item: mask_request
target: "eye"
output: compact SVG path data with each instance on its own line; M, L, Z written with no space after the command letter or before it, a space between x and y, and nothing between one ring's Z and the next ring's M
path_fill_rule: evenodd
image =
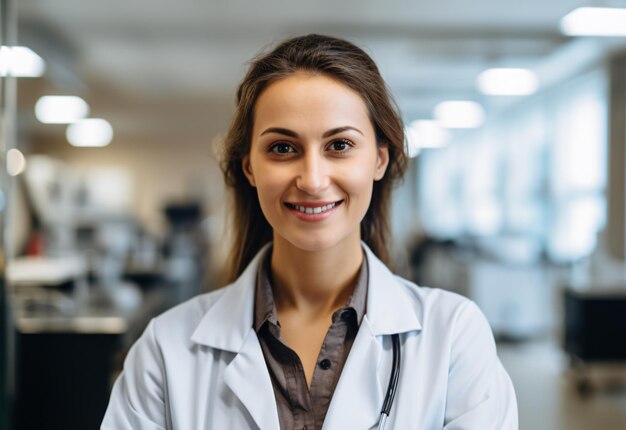
M289 143L281 142L273 145L269 148L269 152L279 155L283 155L295 152L295 150L292 145L289 144Z
M348 151L354 145L349 140L345 139L339 139L331 142L329 146L329 150L340 153L344 153Z

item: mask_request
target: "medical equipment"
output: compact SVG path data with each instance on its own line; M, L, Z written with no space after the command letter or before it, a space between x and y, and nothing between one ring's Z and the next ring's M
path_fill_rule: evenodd
M400 342L398 334L392 334L393 356L393 360L390 378L388 387L381 412L378 430L382 430L385 428L386 422L390 412L396 392L399 379L399 375L401 360Z

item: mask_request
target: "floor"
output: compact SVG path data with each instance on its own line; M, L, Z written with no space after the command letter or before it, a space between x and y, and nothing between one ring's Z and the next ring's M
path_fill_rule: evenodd
M590 365L590 379L594 388L590 395L582 396L578 394L573 373L568 370L568 361L555 342L547 341L539 341L522 344L498 344L499 355L514 384L518 400L520 430L626 430L626 365Z

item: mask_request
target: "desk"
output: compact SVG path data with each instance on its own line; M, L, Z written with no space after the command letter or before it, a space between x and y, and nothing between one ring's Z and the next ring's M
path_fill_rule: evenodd
M145 291L141 305L134 309L123 310L101 300L92 291L84 304L71 315L64 315L57 311L49 309L28 310L19 305L14 308L16 343L18 355L16 382L16 430L50 429L74 430L98 429L107 406L112 382L120 361L119 354L127 349L142 332L151 317L172 305L172 294L165 285Z

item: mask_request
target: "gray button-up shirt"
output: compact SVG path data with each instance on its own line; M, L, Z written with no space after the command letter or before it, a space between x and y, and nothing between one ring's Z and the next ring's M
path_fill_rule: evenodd
M259 339L271 378L277 405L281 430L292 430L296 429L317 430L321 428L336 386L366 309L367 285L367 259L364 257L355 289L346 306L336 311L332 317L332 323L327 333L318 356L317 365L313 374L310 389L307 385L302 364L297 354L286 345L282 337L271 285L271 250L259 267L255 295L254 328Z

